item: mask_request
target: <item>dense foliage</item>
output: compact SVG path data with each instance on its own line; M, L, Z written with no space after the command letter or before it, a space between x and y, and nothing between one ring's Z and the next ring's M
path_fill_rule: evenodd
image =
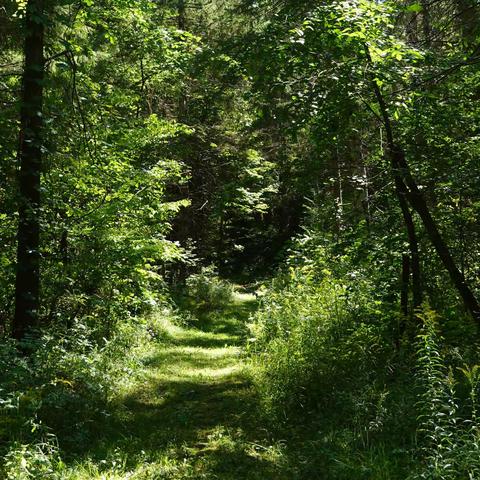
M118 397L142 367L141 357L154 348L167 348L166 318L201 330L226 315L235 299L234 281L255 292L260 307L250 318L246 350L259 410L269 432L295 445L289 464L291 478L321 478L480 479L479 443L480 211L480 6L476 0L342 0L130 0L6 0L0 8L0 377L0 475L9 478L68 478L66 462L93 438Z

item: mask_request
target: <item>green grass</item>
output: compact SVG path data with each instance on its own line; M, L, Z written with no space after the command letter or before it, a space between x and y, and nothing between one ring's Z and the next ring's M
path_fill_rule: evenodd
M322 408L300 407L289 414L287 422L269 414L261 397L261 385L252 381L257 378L262 359L254 360L245 354L249 317L259 307L256 298L238 287L231 302L218 311L194 310L198 316L186 315L194 325L182 327L172 321L172 312L167 309L142 323L138 343L134 334L124 338L131 339L130 358L117 354L111 358L112 365L126 373L118 380L107 404L101 403L87 421L77 421L74 411L59 412L59 424L72 415L70 426L55 430L57 440L29 445L17 445L5 460L9 480L47 479L52 480L192 480L196 479L243 480L398 480L408 479L415 461L412 449L415 425L405 427L405 417L397 418L396 413L408 411L404 404L413 405L412 399L405 398L406 384L390 385L392 415L378 418L379 423L390 421L384 430L370 429L372 421L370 395L362 397L363 389L349 390L341 378L334 381L331 388L338 388L335 400L331 406L326 402Z
M95 441L72 450L66 462L62 479L89 479L225 479L291 479L282 442L273 441L258 416L256 396L250 382L242 350L245 339L248 316L256 307L255 296L237 292L231 304L225 310L204 317L197 328L182 328L167 324L168 342L158 343L144 354L142 374L116 399L106 420L99 426Z

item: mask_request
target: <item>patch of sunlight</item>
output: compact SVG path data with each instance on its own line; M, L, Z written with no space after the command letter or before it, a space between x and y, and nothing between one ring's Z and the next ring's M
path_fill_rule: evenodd
M254 302L256 301L256 297L254 294L241 292L236 291L233 295L233 301L237 303L241 303Z
M166 318L160 318L159 323L165 332L172 337L175 337L182 334L184 330L183 329L183 328L179 326L174 324L170 319Z
M226 347L214 348L192 347L180 347L178 348L168 349L165 351L178 352L182 353L195 357L196 356L204 358L213 359L223 358L227 356L236 356L240 355L241 349L240 347Z
M182 470L187 470L190 466L184 463L180 464L172 459L166 457L154 463L139 463L135 468L127 470L118 467L102 468L89 462L85 464L79 464L68 472L65 472L61 479L68 480L153 480L161 478L178 478L176 474L183 473Z
M237 364L229 367L215 369L213 368L204 368L199 372L199 376L203 377L214 378L220 378L230 376L239 373L242 369L242 364Z
M226 345L227 344L232 341L232 335L222 333L206 332L199 330L189 329L191 330L185 330L180 327L177 327L178 329L174 336L179 340L194 340L196 339L209 340L217 342L225 341Z

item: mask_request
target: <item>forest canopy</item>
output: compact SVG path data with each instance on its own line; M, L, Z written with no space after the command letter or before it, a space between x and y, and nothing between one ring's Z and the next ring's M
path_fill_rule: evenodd
M469 0L4 0L0 6L0 459L0 477L10 479L403 479L480 479L479 369L480 279L480 2Z

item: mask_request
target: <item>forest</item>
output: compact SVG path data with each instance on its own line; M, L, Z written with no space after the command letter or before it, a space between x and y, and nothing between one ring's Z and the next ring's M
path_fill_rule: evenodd
M480 0L0 0L0 480L480 480Z

